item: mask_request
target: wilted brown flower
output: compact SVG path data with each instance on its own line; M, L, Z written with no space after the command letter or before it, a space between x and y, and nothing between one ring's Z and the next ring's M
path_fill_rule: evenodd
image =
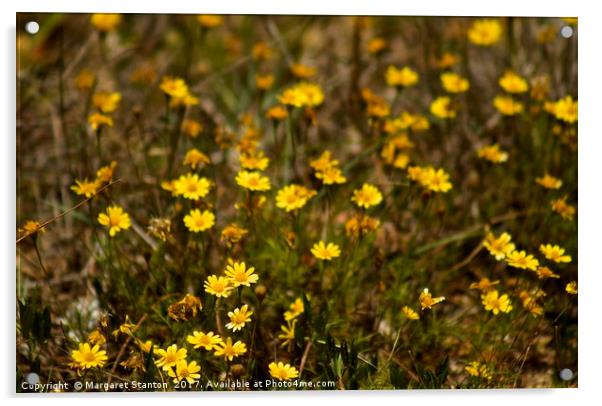
M202 310L202 306L201 301L198 297L187 293L183 299L169 306L168 311L168 316L177 321L187 321L191 318L194 318L197 314L198 311Z

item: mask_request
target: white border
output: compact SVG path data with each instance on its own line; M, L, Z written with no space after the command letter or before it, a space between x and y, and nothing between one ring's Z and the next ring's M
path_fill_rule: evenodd
M3 0L1 5L2 35L0 57L1 122L0 147L0 166L3 213L0 217L3 281L2 344L1 393L11 401L36 401L37 397L14 398L14 358L15 324L14 320L15 166L15 11L58 12L191 13L268 14L350 14L373 15L428 15L579 16L579 96L580 102L579 189L581 198L578 209L579 220L579 390L552 390L420 391L332 393L274 393L234 394L227 398L222 395L208 394L194 396L178 395L125 395L125 399L143 398L145 402L162 403L177 397L185 403L213 402L220 404L225 401L266 404L306 405L317 400L328 401L350 401L352 396L362 403L375 396L378 403L395 404L408 402L430 405L466 404L489 405L543 401L546 405L573 402L588 404L600 401L600 374L602 341L600 324L601 294L600 238L602 201L601 197L602 129L599 111L602 97L600 43L602 36L602 20L594 1L583 0L530 2L523 0L507 0L491 2L481 2L466 0L437 0L409 1L381 0L300 1L224 0L210 2L175 0L150 2L114 0L74 1L64 0L44 1L22 0L14 5ZM115 401L119 396L93 397L80 395L38 398L51 404L82 403L104 404Z

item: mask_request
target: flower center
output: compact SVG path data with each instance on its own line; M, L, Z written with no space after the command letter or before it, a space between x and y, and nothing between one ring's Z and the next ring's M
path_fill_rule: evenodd
M94 353L90 351L83 354L83 357L84 361L89 362L94 362L96 359L96 357Z

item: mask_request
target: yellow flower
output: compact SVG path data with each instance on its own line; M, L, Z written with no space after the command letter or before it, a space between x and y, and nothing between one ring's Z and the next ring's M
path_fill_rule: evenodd
M269 158L266 157L263 151L259 150L260 151L254 151L250 153L241 153L239 160L242 168L249 170L257 170L261 171L265 170L268 166L269 162Z
M493 144L495 145L485 146L479 149L477 152L478 157L482 158L489 161L493 163L497 163L506 162L508 158L508 153L500 149L499 144Z
M131 225L131 221L129 216L121 207L117 206L111 206L107 208L106 213L100 213L98 216L98 222L102 225L109 228L109 234L112 238L117 233L123 230L129 229Z
M44 227L42 227L40 222L35 220L27 220L21 229L20 227L19 232L23 232L25 236L26 236L39 232L44 232L46 231Z
M452 67L457 64L459 59L457 55L447 52L445 52L437 62L437 64L438 68L443 69L447 69Z
M400 116L386 120L384 129L388 133L398 135L391 140L391 144L401 149L406 148L411 148L415 145L408 138L406 130L415 125L419 119L424 117L411 114L403 111Z
M291 72L296 78L301 79L308 79L316 75L316 68L298 63L296 63L291 66Z
M294 302L290 304L289 309L284 313L284 317L286 321L290 321L295 319L301 314L304 312L304 303L302 299L301 298L297 298Z
M299 108L304 106L307 102L304 94L295 88L289 88L285 89L283 93L277 97L278 101L284 105L291 106Z
M353 202L358 206L366 209L377 205L381 203L383 198L381 193L378 188L370 184L364 183L361 189L354 190L351 200Z
M186 380L190 384L195 383L200 378L200 374L198 372L202 369L194 360L187 364L186 360L181 360L176 363L175 373L173 369L168 369L168 375L173 378L173 383L178 383L183 380Z
M115 329L112 333L114 337L118 337L121 334L132 336L136 329L136 325L132 323L131 322L128 315L127 314L124 323L120 324L119 328Z
M433 100L430 105L430 112L436 117L441 118L439 119L455 118L457 113L453 107L450 97L446 96L440 96Z
M367 51L372 54L377 54L385 50L387 46L387 41L383 38L379 37L375 37L370 39L367 44Z
M266 112L266 117L269 119L276 121L280 121L285 119L288 115L288 111L284 107L280 105L275 105L277 106L270 107Z
M287 322L287 325L281 325L281 331L283 332L278 335L278 338L284 342L280 346L283 347L290 345L295 342L295 332L296 320L292 320Z
M426 131L430 128L430 124L427 117L422 115L416 115L415 114L413 123L410 128L414 133L417 133Z
M277 97L278 101L283 104L299 108L302 107L315 107L323 103L324 95L319 85L311 83L303 82L285 89L283 93Z
M233 288L230 284L230 280L227 278L222 276L210 275L204 283L205 291L217 297L228 297L230 294Z
M181 176L173 183L176 195L182 196L185 198L193 200L197 200L206 196L209 192L211 185L210 181L204 177L200 177L196 174L189 173Z
M155 362L156 365L166 371L170 370L172 367L176 366L178 362L186 359L187 354L187 350L183 348L178 349L177 344L173 344L166 349L157 349L154 354L160 357Z
M510 96L499 95L494 98L493 103L494 107L501 113L504 115L511 116L515 115L523 111L523 104L515 100Z
M181 106L191 106L198 105L199 103L199 98L189 93L188 93L181 97L172 97L169 104L170 107L175 108Z
M551 269L545 266L541 266L537 268L536 272L538 276L539 279L552 278L556 278L557 280L560 276L559 275L554 273Z
M329 167L322 171L315 173L316 178L321 179L324 185L341 184L345 183L347 180L340 169L335 167Z
M449 175L442 169L427 168L425 172L422 177L422 184L428 189L434 192L441 192L445 193L451 189L453 185L449 181Z
M197 138L201 131L202 131L203 127L198 121L190 119L184 119L181 126L182 131L187 135L192 138Z
M215 217L213 213L207 210L202 211L202 212L198 209L192 209L183 219L185 226L192 232L201 232L209 229L214 226L215 222Z
M390 105L388 104L386 100L377 96L371 99L366 102L367 106L366 108L366 112L369 117L377 118L381 118L386 117L390 115L391 111Z
M475 377L478 377L490 380L492 379L492 375L485 364L481 364L479 361L474 361L469 364L465 366L465 369L468 374Z
M498 290L492 290L481 296L482 300L485 310L490 311L496 316L499 312L508 313L512 310L512 306L507 293L500 296Z
M97 344L92 347L87 343L79 343L77 350L71 350L71 357L73 361L73 365L80 369L86 369L98 367L103 367L107 359L106 351L100 349L99 345Z
M557 263L567 263L571 262L572 257L568 255L564 255L565 250L557 245L545 244L547 245L541 244L539 248L546 258L547 259L553 261Z
M391 86L402 87L408 87L414 85L418 82L419 78L418 73L413 70L409 67L405 66L401 68L398 68L390 64L387 69L385 74L385 78L387 85Z
M318 259L329 261L340 256L340 249L336 244L332 243L325 244L322 240L317 243L315 243L311 249L311 253Z
M515 73L511 71L507 71L499 80L499 84L502 89L509 93L525 93L529 88L527 81L523 78Z
M104 335L98 330L94 330L88 335L88 339L92 344L97 345L103 345L106 343L106 339Z
M400 169L406 169L410 162L410 156L406 154L401 153L396 156L394 161L393 162L393 166Z
M88 117L88 121L92 129L96 131L104 126L113 127L113 121L111 117L100 113L93 113Z
M461 93L465 92L469 89L470 85L469 81L465 78L456 73L450 72L446 72L441 74L440 79L445 90L450 93Z
M87 179L82 180L84 181L75 180L76 184L71 186L70 189L78 195L83 195L87 198L89 198L96 194L97 190L98 190L99 184L96 180L90 183Z
M258 279L258 275L254 273L255 269L256 268L252 267L246 268L246 264L244 262L240 262L229 260L229 263L226 267L225 273L234 287L245 286L250 287L251 284L257 283Z
M564 121L568 123L575 123L578 119L578 101L571 98L573 97L569 95L564 98L557 101L554 105L554 114L557 119Z
M192 335L187 335L187 342L192 345L195 349L204 348L205 350L210 351L218 347L219 344L223 342L220 336L215 334L211 331L205 334L205 333L198 331L193 331Z
M236 180L237 184L243 187L252 191L266 191L271 189L270 181L268 177L262 176L259 172L249 171L240 171L237 173Z
M222 356L230 361L234 358L239 356L247 352L246 346L243 342L239 341L232 343L232 338L228 337L225 342L223 340L215 349L215 356Z
M437 297L433 298L428 288L424 288L419 297L419 301L421 306L421 310L430 309L435 305L444 301L446 297Z
M477 289L485 293L491 291L495 285L499 285L500 281L491 281L489 278L485 277L479 280L479 282L474 282L469 285L470 289Z
M551 206L553 210L559 214L564 218L571 221L574 217L576 211L575 207L571 205L566 202L567 196L560 198L551 202Z
M98 92L93 95L92 100L92 104L97 108L103 113L110 113L116 110L122 97L119 92Z
M93 14L91 17L91 22L93 26L97 29L102 32L109 32L114 30L120 23L123 17L119 14Z
M471 43L481 46L490 46L498 42L501 36L502 28L500 22L495 19L479 19L474 22L468 31L468 38Z
M238 242L247 234L248 234L248 230L247 230L233 223L228 225L222 230L220 240L224 242L228 245L234 244Z
M270 89L273 85L274 81L274 76L270 74L266 74L268 75L256 75L255 78L256 87L261 90L266 90Z
M324 99L324 95L322 90L319 85L314 83L303 82L296 85L296 87L301 93L305 95L305 107L316 107L322 104Z
M178 194L176 192L175 187L174 185L175 181L165 181L161 182L161 188L164 190L171 192L172 196L178 196Z
M545 292L537 291L534 295L525 290L519 291L519 298L521 299L523 307L531 313L535 317L543 315L543 308L537 303L537 299L541 296L545 296Z
M441 192L445 193L450 190L453 186L449 180L449 175L442 169L437 170L432 167L422 167L415 166L407 168L408 177L409 179L417 182L428 190L435 192Z
M515 245L511 242L511 238L512 238L509 234L504 232L499 237L495 237L493 233L488 233L482 245L494 256L496 260L500 260L504 259L507 255L515 250Z
M117 165L117 161L112 161L109 165L103 166L97 170L96 175L96 181L102 183L107 183L111 181L113 177L114 171Z
M175 77L165 76L167 77L163 77L159 87L165 93L169 96L173 98L182 98L186 97L189 93L188 87L184 79Z
M547 173L542 177L540 178L536 178L536 183L547 189L559 189L562 185L562 180L559 179L552 176Z
M524 251L516 251L516 250L506 254L506 261L510 266L522 269L528 269L534 271L536 271L539 265L539 261L530 254L528 254Z
M568 283L565 288L566 292L570 294L578 294L578 290L577 283L576 281L572 281Z
M96 77L93 72L88 69L82 69L75 78L74 81L76 88L80 90L86 90L91 88L94 84Z
M405 317L410 320L419 320L420 318L419 314L408 306L404 306L402 309L402 311Z
M407 169L407 175L410 180L417 182L421 184L423 183L423 176L424 178L426 172L426 168L418 166L412 166Z
M219 15L197 15L197 20L203 27L207 28L211 28L216 27L222 24L223 22L223 17Z
M190 165L192 169L196 169L201 164L210 164L210 158L202 152L195 148L191 148L193 149L188 150L183 161L183 165Z
M149 353L151 349L154 345L151 340L144 341L144 342L138 339L137 342L137 344L141 351L146 352L144 353Z
M252 49L252 55L254 59L259 60L267 60L271 58L273 53L272 49L264 42L259 42L255 44L254 45Z
M345 224L345 228L347 236L357 238L361 237L377 229L380 224L380 220L364 215L356 216L349 219Z
M316 195L316 191L295 184L291 184L284 187L278 191L276 198L277 207L283 209L288 212L300 209L306 205L309 199L310 199Z
M277 362L271 362L269 366L270 375L274 378L283 381L293 379L298 377L298 373L297 369L289 364L284 364L281 362L275 363Z
M230 322L226 324L227 328L233 331L241 330L245 325L247 323L251 321L251 317L250 317L253 313L252 311L248 311L248 305L245 304L239 308L236 308L232 311L227 313L230 320Z
M322 154L319 158L314 160L310 161L310 165L316 172L324 171L332 167L335 167L339 165L339 161L331 158L331 152L327 150L322 153Z
M148 354L151 350L152 348L153 352L153 356L155 353L155 346L151 340L149 340L143 341L139 339L136 339L136 344L140 350L141 351Z

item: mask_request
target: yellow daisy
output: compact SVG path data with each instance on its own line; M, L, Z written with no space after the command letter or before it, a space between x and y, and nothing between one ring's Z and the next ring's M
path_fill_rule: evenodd
M183 348L178 349L177 344L173 344L165 350L160 348L155 351L155 355L156 355L160 358L154 362L156 365L166 371L170 370L173 367L179 362L186 359L187 354L187 350Z
M129 229L131 225L131 221L129 216L121 207L117 206L111 206L107 208L105 213L100 213L98 216L98 222L102 225L109 228L109 234L112 238L117 233L123 230Z
M317 243L315 243L311 249L311 253L318 259L329 261L333 259L340 256L340 249L336 244L332 243L325 244L324 241L320 241Z
M275 363L277 362L273 362L269 364L269 371L271 376L276 379L283 381L293 379L298 377L298 373L297 369L289 364L285 364L281 362Z
M187 342L192 345L196 349L203 348L206 350L210 351L218 347L218 345L223 341L219 335L215 335L212 331L205 333L198 331L193 331L192 335L187 335Z
M176 195L182 196L185 198L193 200L197 200L206 196L209 192L212 183L207 179L203 177L200 177L196 174L189 173L179 177L179 178L172 183L175 190Z
M186 227L192 232L201 232L209 229L214 226L215 222L215 215L211 212L207 210L202 211L202 212L198 209L193 209L185 216L183 220Z
M270 181L268 177L262 175L258 172L248 171L239 171L236 177L236 183L241 186L249 190L254 191L266 191L271 189Z
M545 244L547 245L541 244L539 248L546 258L547 259L559 263L567 263L571 262L572 258L568 255L564 255L565 250L557 245Z
M365 208L369 208L377 205L381 203L383 198L381 193L378 188L370 184L364 183L361 189L354 190L353 195L351 199L357 206Z
M258 275L254 273L255 269L252 267L247 268L245 262L231 261L226 267L225 273L234 287L245 286L249 287L252 284L257 283L258 279Z
M536 271L539 265L539 261L530 254L528 254L524 251L512 251L506 255L506 262L511 266L516 268L525 269Z
M247 352L246 345L242 342L237 340L234 344L229 336L226 341L222 341L215 349L214 356L223 356L226 360L232 361L236 357L242 355Z
M77 350L72 350L71 355L72 360L74 365L78 368L82 369L86 369L98 367L103 367L107 359L106 351L100 349L99 345L97 344L92 347L87 343L80 343Z
M228 312L228 316L230 320L230 322L226 324L227 328L233 331L241 330L246 324L252 320L250 316L254 313L248 310L248 305L245 304L239 308L237 308L230 312Z
M230 280L225 277L213 275L210 275L204 283L205 291L217 297L228 297L231 292L233 288L230 284Z

